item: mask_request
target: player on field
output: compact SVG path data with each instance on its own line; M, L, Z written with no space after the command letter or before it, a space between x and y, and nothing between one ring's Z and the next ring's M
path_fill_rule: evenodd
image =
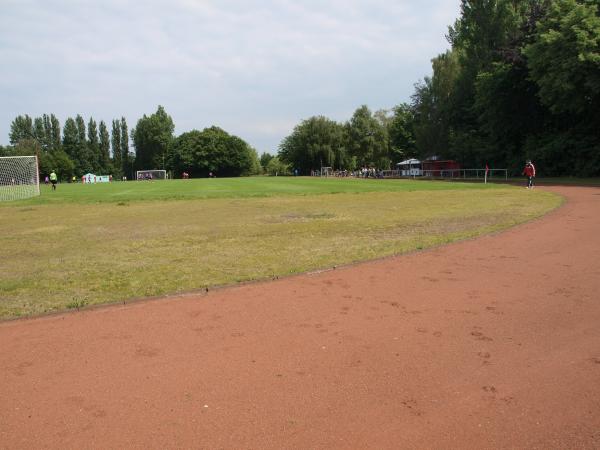
M523 171L523 176L524 174L527 178L527 188L529 189L533 189L534 185L534 179L536 175L536 172L535 167L531 161L532 160L528 160Z
M52 189L55 190L56 190L57 178L57 176L54 170L53 170L50 175L50 181L52 185Z

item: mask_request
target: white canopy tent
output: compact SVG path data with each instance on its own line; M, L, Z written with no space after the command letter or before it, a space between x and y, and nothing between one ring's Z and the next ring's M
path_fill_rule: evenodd
M423 173L422 168L422 163L418 160L413 158L397 163L396 165L399 171L399 175L404 176L422 176Z

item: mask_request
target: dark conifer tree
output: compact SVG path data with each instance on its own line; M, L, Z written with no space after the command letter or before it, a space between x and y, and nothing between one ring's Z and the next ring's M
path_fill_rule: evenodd
M102 119L99 124L99 145L100 167L100 171L104 174L112 174L112 168L110 162L110 136L107 128L105 123Z
M112 146L112 158L113 174L116 179L121 179L123 171L122 163L121 144L121 125L119 119L112 120L111 148Z

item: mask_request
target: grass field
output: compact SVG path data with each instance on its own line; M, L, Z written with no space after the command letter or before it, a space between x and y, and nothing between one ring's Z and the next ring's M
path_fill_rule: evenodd
M396 180L370 180L255 177L251 178L185 180L117 183L101 185L61 184L55 193L47 186L42 186L42 195L32 200L0 203L0 318L19 317L83 306L179 292L324 268L425 248L506 228L542 215L560 204L563 199L550 193L500 185Z
M535 177L535 185L552 185L575 186L600 186L600 178L590 178L568 177ZM525 186L526 182L525 177L507 178L509 179L505 181L512 184L520 184ZM500 180L501 184L502 180Z

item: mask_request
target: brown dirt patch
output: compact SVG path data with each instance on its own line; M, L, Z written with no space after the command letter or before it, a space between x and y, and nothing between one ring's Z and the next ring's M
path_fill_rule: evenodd
M568 197L568 204L544 218L502 233L423 252L335 270L187 296L0 324L0 448L489 448L493 447L592 448L600 447L600 304L597 292L600 287L600 197L598 188L550 188Z

